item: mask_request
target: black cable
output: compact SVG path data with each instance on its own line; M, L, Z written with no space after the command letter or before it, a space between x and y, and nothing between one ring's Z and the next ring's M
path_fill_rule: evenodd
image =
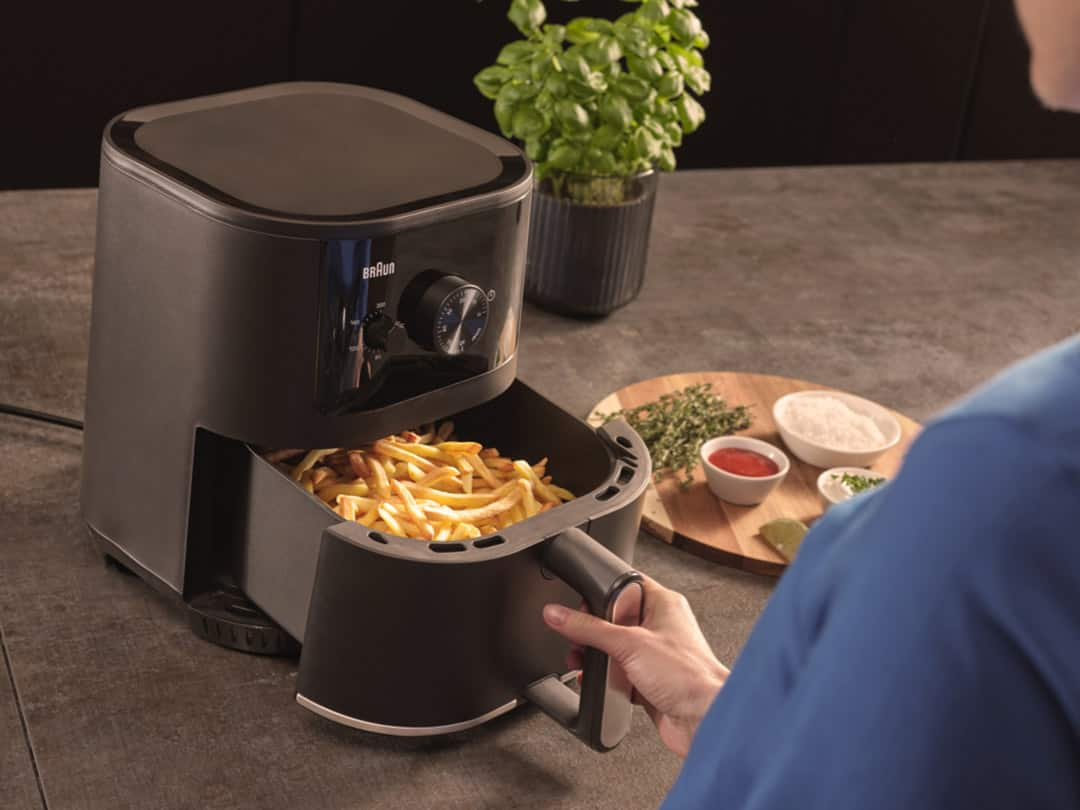
M83 430L83 422L66 417L25 408L5 403L0 403L0 413L3 413L23 418L45 422L77 430Z

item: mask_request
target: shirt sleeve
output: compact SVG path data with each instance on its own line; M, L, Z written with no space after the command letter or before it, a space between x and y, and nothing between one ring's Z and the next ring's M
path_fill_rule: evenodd
M887 810L903 808L1080 808L1080 466L1063 446L1049 446L1016 424L996 417L947 420L924 431L896 480L827 520L808 535L806 548L787 573L704 722L665 808L716 807L726 810Z

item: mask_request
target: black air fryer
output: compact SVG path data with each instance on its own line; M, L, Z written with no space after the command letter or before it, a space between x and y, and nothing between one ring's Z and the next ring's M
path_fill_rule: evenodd
M81 504L89 530L107 557L189 605L193 629L213 641L250 652L300 654L297 699L302 706L339 723L384 734L433 735L475 726L531 699L597 750L615 746L630 726L629 688L622 673L597 651L587 650L580 696L566 685L565 644L542 624L541 606L555 601L632 624L641 618L641 578L630 567L650 464L643 442L621 421L595 431L514 379L532 179L530 165L512 144L412 101L370 88L297 82L136 109L111 121L103 140ZM492 535L465 542L432 543L376 533L341 518L259 456L267 448L349 447L444 418L453 418L459 437L495 446L512 458L550 458L549 471L578 498Z

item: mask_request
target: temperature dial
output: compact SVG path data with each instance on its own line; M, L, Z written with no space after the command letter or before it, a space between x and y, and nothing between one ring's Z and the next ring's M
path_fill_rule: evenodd
M486 295L483 290L473 284L467 284L456 289L442 301L435 318L434 329L434 341L437 348L444 353L451 355L461 354L478 341L486 327L488 319L488 303Z
M481 338L486 328L489 315L488 297L483 289L456 276L427 271L415 279L402 296L402 311L406 313L409 335L420 346L449 355L463 354Z

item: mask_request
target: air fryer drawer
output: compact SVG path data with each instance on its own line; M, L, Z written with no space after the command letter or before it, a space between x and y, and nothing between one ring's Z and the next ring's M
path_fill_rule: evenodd
M614 431L621 430L640 443L635 433L618 422L598 433L518 380L505 393L487 403L452 417L457 436L498 448L503 455L535 461L547 455L548 469L556 482L575 493L579 498L500 532L503 544L516 546L549 537L573 524L587 531L594 522L600 530L597 540L624 559L631 562L640 512L641 493L648 476L648 455L641 446L636 453L616 441ZM297 640L303 639L323 531L343 521L319 499L307 493L249 447L244 447L245 506L238 511L233 565L238 584L253 601ZM491 537L458 545L463 552L437 555L442 559L473 558ZM424 541L402 539L403 547L413 546L425 559L437 557ZM358 524L349 524L350 530L367 531Z

